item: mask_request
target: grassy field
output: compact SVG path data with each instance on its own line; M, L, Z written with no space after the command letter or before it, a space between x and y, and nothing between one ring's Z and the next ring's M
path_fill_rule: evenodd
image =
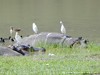
M0 75L100 75L100 45L93 44L89 44L89 47L87 49L81 48L71 48L73 49L68 48L56 47L54 46L46 47L47 50L45 54L39 53L29 56L10 57L6 57L0 56ZM53 55L50 55L51 54Z

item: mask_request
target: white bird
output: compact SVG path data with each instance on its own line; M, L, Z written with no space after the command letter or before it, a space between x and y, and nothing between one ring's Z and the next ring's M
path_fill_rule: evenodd
M15 37L16 42L19 44L20 43L22 39L18 34L18 32L16 32Z
M38 29L35 23L33 23L32 28L33 26L33 31L36 33L38 33Z
M10 28L10 31L11 37L14 31L12 25Z
M63 21L60 21L61 27L61 33L66 34L66 30L62 22Z

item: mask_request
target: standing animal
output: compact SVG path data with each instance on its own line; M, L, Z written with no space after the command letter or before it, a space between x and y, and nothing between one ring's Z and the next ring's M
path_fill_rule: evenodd
M60 21L61 27L61 33L66 34L66 30L62 22L63 21Z
M32 25L33 30L37 35L38 31L38 28L36 24L34 22Z
M11 37L14 31L14 29L11 25L10 28L10 35Z
M15 30L13 26L10 26L10 33L12 38L12 34L15 32L20 32L21 30L21 28L16 28Z

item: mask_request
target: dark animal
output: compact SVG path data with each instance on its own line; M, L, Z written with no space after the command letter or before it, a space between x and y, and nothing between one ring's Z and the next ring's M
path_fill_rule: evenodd
M27 51L28 52L32 51L30 52L36 52L41 51L42 52L46 52L46 49L42 47L43 48L35 48L31 46L27 45L29 46L22 45L18 46L15 46L11 45L8 47L15 51L23 55L27 54L25 52Z
M46 52L46 49L42 47L43 48L38 48L28 45L29 46L21 45L20 44L21 50L22 50L34 52L43 51L41 52Z
M14 38L9 39L12 41L10 42L14 42Z
M81 42L84 40L86 40L81 37L75 38L74 38L70 36L64 34L58 33L52 33L46 32L42 32L42 33L31 35L28 37L23 38L20 44L24 45L28 45L36 47L39 45L43 45L42 46L49 44L53 44L65 46L72 48L75 44L79 44L82 45L83 43L86 44L86 42Z
M0 41L2 43L6 42L5 41L1 36Z
M10 36L7 38L8 37L4 37L2 38L1 36L0 41L0 42L5 43L3 42L9 41L14 42L16 40Z
M16 47L12 45L8 47L15 51L23 55L25 55L25 54L21 49L21 47Z

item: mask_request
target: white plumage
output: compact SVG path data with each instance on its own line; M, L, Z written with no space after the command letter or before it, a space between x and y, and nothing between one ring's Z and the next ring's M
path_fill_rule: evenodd
M20 43L22 39L18 34L18 32L16 32L15 37L16 42L19 44Z
M66 30L62 22L63 21L60 21L61 27L61 33L66 34Z
M38 33L38 29L35 23L33 23L32 28L33 26L33 31L36 33Z
M12 35L14 31L13 32L13 27L10 27L10 31L11 37Z

